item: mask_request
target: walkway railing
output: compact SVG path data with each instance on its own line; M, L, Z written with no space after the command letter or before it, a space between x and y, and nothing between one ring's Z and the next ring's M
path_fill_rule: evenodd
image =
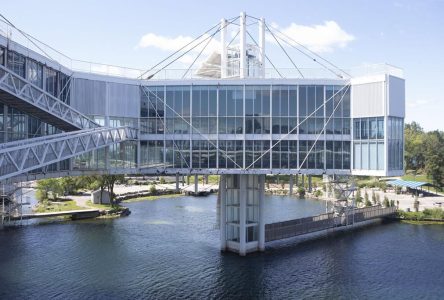
M53 124L63 130L75 130L80 129L95 128L100 126L85 115L35 85L0 64L0 93L2 101L25 112L31 113L48 123Z
M128 127L106 128L98 128L67 133L58 134L37 138L2 144L0 150L0 181L41 167L89 152L89 151L98 149L128 140L132 140L137 139L137 129Z
M372 207L366 207L347 211L343 216L335 216L334 213L330 213L281 222L269 224L266 224L265 229L265 238L266 242L284 239L310 233L341 226L349 225L374 219L386 217L392 215L396 212L396 207L391 207L383 208L379 206Z

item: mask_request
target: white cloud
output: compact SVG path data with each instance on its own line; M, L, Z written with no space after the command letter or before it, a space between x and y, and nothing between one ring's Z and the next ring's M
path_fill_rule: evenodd
M272 26L299 43L305 46L311 50L318 53L326 52L330 52L337 48L345 48L349 42L353 41L355 37L344 30L334 21L325 21L323 24L310 26L300 25L292 23L287 27L281 27L275 23L272 23ZM268 34L266 39L275 43L274 38ZM296 43L287 40L293 44Z
M429 105L433 103L433 100L429 99L417 99L415 100L408 100L406 101L407 107L414 108L421 107L427 105Z
M194 38L189 36L184 36L180 35L176 37L170 37L154 34L156 33L149 33L142 36L136 48L145 48L152 47L157 48L164 51L172 52L177 50L194 40ZM220 47L220 42L215 39L206 34L190 46L186 47L184 51L188 50L195 45L202 41L203 41L200 45L196 47L188 53L199 53L206 44L210 41L208 45L203 52L203 54L208 55L215 51L219 51ZM189 55L185 55L181 60L183 62L192 62L193 58Z

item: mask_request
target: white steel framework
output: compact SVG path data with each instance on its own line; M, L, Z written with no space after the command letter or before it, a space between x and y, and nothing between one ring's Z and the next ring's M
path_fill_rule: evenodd
M62 130L70 131L80 129L95 128L100 126L86 116L69 105L65 103L16 74L12 71L0 65L0 94L2 101L9 105L17 108L25 112L30 113L50 124L54 125Z
M0 181L62 160L70 158L98 149L114 144L129 140L133 140L137 139L137 130L129 127L120 127L116 128L103 128L82 130L75 132L58 134L37 138L2 144L0 146Z

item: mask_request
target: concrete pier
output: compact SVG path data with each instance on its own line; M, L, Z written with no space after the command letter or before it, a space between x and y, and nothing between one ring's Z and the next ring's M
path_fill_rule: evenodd
M293 195L293 175L290 175L289 178L289 194L290 196Z
M179 174L176 174L176 185L175 190L177 194L180 190L179 183L180 180L179 179Z
M265 247L265 240L264 205L265 175L221 175L219 191L220 191L220 216L221 250L225 250L235 252L244 257L248 252L264 251Z
M195 194L198 194L199 189L198 188L198 175L194 175L194 190Z
M310 192L312 192L312 176L310 175L308 175L308 192L312 193Z

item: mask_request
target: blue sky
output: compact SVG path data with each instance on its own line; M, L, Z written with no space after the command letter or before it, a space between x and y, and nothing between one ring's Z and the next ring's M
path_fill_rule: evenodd
M169 49L152 46L141 47L141 41L144 36L163 38L171 45L178 41L177 36L192 37L201 33L224 17L238 16L242 10L253 16L263 17L270 23L275 23L281 28L311 34L320 41L308 40L313 49L319 50L321 55L338 65L345 68L367 64L386 62L403 68L406 80L406 121L416 120L427 130L439 129L444 131L444 101L441 90L444 80L444 1L437 0L407 1L281 1L277 0L271 1L173 1L169 0L155 1L29 1L3 1L0 12L12 21L15 25L73 58L144 69L149 67L170 53ZM297 64L304 67L306 60L296 55ZM287 64L282 55L277 61L280 66Z

